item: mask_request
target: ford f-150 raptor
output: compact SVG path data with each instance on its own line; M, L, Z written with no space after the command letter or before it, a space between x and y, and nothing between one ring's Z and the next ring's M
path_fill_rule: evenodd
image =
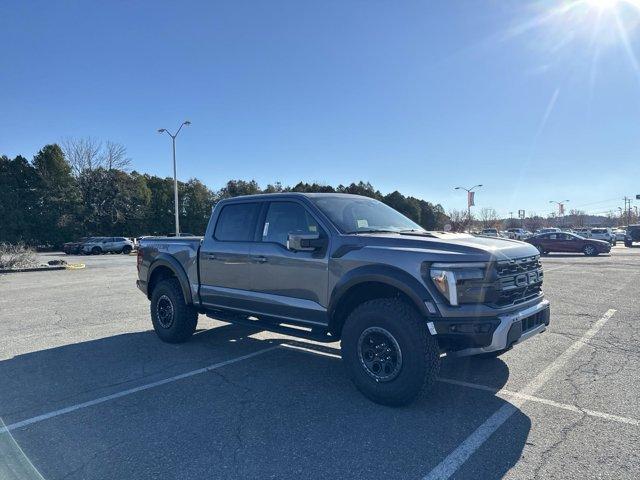
M550 318L549 304L542 292L543 274L536 247L516 240L427 231L376 199L346 194L280 193L239 197L220 201L214 208L204 237L144 238L137 253L138 286L151 301L151 319L157 335L165 342L185 342L195 331L199 313L221 320L319 341L341 341L342 357L347 371L357 388L372 401L389 405L402 405L411 402L437 378L441 356L496 356L546 329Z

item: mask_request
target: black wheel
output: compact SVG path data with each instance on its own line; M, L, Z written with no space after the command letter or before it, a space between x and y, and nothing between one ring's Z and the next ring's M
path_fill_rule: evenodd
M102 250L101 248L96 246L91 249L91 253L94 255L98 255L102 254Z
M583 249L583 253L587 256L594 256L598 255L598 252L596 248L592 245L586 245Z
M127 245L125 245L122 250L121 253L127 255L132 251L132 250L131 246Z
M632 242L628 241L625 240L625 247L630 247L628 248L632 247Z
M154 330L161 340L168 343L180 343L186 341L194 332L197 326L198 314L196 310L190 305L186 305L179 281L175 278L170 278L162 281L154 288L151 300L151 314Z
M342 334L342 356L348 374L360 392L373 401L384 405L399 406L411 403L431 385L436 378L439 370L440 360L437 342L428 332L426 320L419 315L413 307L399 299L385 298L368 301L360 305L347 318Z
M537 248L541 256L542 255L546 255L547 253L543 248L542 246L538 245Z

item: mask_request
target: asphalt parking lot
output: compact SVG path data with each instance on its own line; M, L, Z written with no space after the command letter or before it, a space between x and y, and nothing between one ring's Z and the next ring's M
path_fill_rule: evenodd
M546 294L552 305L552 323L548 331L494 360L445 360L440 380L430 395L409 407L396 409L374 405L357 392L343 372L337 344L323 345L218 322L201 316L196 336L185 345L162 344L152 332L147 300L135 287L135 256L77 257L88 265L82 270L0 275L0 419L0 477L61 479L168 478L378 478L401 479L464 478L598 478L605 479L640 478L640 301L640 248L615 247L610 256L552 255L544 258Z

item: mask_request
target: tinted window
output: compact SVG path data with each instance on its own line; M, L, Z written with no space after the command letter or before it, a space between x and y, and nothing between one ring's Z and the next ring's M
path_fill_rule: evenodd
M293 202L271 202L265 221L262 234L262 240L266 242L275 242L287 246L288 234L320 234L320 229L316 221L306 210L303 206Z
M214 235L217 240L226 241L253 241L256 222L260 208L260 203L240 203L238 204L228 205L223 208L218 218Z

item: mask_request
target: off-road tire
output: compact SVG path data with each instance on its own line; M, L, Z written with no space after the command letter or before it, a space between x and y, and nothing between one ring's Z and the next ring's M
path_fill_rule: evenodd
M440 365L440 359L437 341L430 334L426 325L427 321L410 305L400 299L392 298L382 298L364 302L353 310L347 318L342 333L342 357L347 373L359 391L372 401L383 405L400 406L409 404L427 391L437 377ZM361 335L372 326L383 329L392 335L400 348L402 360L399 373L393 379L386 381L376 381L366 369L360 359L358 346Z
M189 339L196 329L198 318L198 313L191 305L187 305L178 279L174 278L171 278L160 281L153 290L150 305L152 322L156 333L162 341L169 343L182 343ZM159 304L166 305L167 301L171 304L172 314L170 323L160 317L159 310Z

